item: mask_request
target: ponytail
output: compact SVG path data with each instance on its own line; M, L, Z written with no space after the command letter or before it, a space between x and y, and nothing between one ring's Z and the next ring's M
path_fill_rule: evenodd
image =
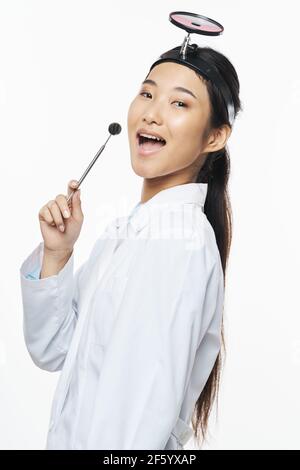
M232 217L231 206L227 188L230 171L230 157L226 146L218 151L209 153L196 178L196 183L208 183L208 188L204 208L204 212L214 231L223 270L224 286L225 289L226 268L230 250L232 235ZM218 396L221 372L226 352L224 336L224 314L221 323L221 347L208 379L195 405L192 416L192 425L199 447L206 436L209 418L213 403ZM235 117L242 108L239 96L239 80L233 65L224 55L215 50L208 47L204 47L197 50L203 59L217 68L230 88L233 99ZM231 127L228 118L227 107L220 92L212 82L204 80L209 94L211 113L207 130L217 129L226 124ZM204 78L199 75L200 80Z

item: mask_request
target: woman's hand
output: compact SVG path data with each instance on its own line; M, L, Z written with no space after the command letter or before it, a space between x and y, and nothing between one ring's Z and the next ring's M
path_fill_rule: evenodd
M80 191L76 189L79 183L75 180L71 180L68 185L68 196L61 194L57 195L55 200L51 200L39 210L39 219L42 236L44 240L44 250L54 255L64 255L72 252L74 246L79 236L83 222L84 216L81 208ZM67 204L67 198L74 190L76 190L72 197Z

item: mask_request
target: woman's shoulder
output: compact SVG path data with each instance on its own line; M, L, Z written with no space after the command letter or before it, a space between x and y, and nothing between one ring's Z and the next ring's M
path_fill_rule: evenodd
M193 231L196 237L203 240L208 249L215 253L217 251L218 253L218 248L217 244L216 237L214 230L204 211L201 210L196 213L195 222L193 226Z
M220 260L220 257L214 230L205 213L202 206L196 203L182 204L176 204L161 206L157 209L153 209L147 213L146 222L144 218L143 230L140 232L139 237L147 241L156 240L165 246L169 245L168 250L197 251L201 250L206 252L208 257L214 264Z
M192 256L194 252L194 258L201 256L205 256L207 266L208 270L214 269L216 268L221 269L221 258L214 230L203 209L202 208L198 210L195 210L192 224L190 224L190 229L186 231L188 235L185 239L185 249L192 251Z

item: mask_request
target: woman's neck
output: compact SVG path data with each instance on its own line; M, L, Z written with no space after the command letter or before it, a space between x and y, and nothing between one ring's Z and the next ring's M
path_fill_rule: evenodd
M181 175L169 175L161 177L148 179L144 178L142 189L141 198L141 204L146 202L159 192L165 189L175 186L188 183L193 182L193 181L188 180Z

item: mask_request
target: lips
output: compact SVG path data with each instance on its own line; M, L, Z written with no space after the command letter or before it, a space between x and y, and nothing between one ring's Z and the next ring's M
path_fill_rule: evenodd
M156 153L162 149L166 144L166 140L159 134L155 132L146 130L141 128L136 135L138 151L139 155L148 155Z
M141 155L148 155L159 152L166 145L165 142L152 139L146 139L141 136L137 139L138 149L138 153Z
M158 133L152 130L149 130L145 128L139 128L137 132L137 138L139 139L139 143L140 142L148 140L152 141L162 141L164 146L166 143L166 141L164 137Z

